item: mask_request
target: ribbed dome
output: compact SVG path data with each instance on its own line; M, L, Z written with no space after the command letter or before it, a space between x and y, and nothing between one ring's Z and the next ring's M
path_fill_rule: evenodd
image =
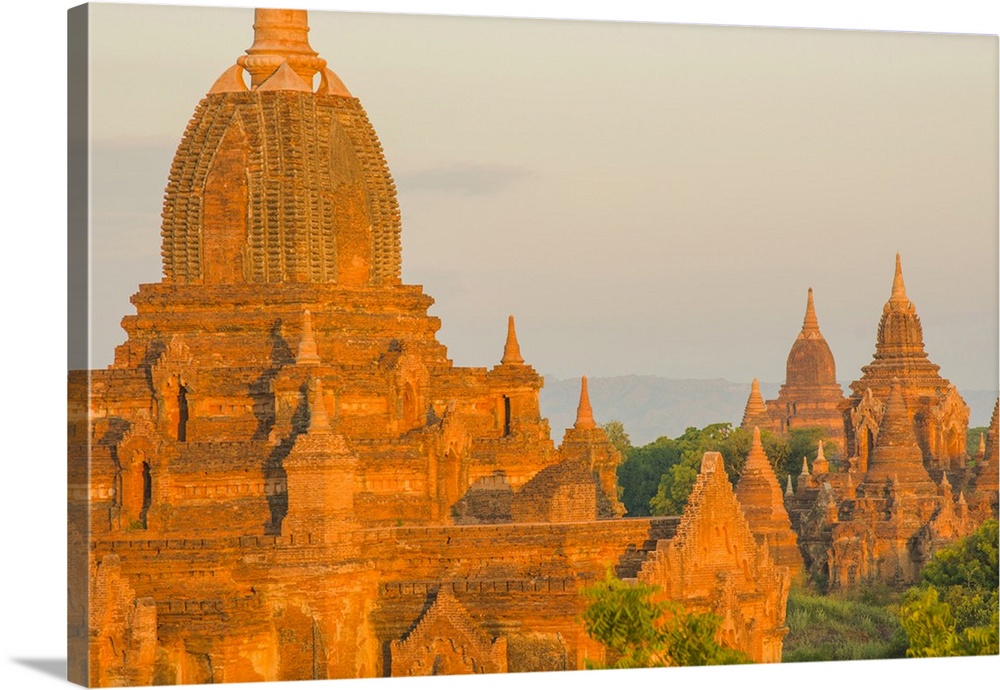
M790 351L787 359L785 385L789 387L807 387L836 385L836 373L835 362L832 352L820 331L814 308L812 288L808 292L806 312L802 329Z
M377 137L361 105L308 45L305 11L256 10L255 43L238 63L225 72L198 106L186 130L172 164L162 215L162 252L165 281L179 283L240 283L319 282L358 286L400 283L400 216L393 183ZM317 73L321 76L319 88L313 91L312 80ZM243 81L244 69L251 75L251 89Z

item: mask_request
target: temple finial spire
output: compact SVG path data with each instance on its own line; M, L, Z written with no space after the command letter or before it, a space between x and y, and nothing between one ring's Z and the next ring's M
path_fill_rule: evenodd
M769 467L769 462L761 440L761 435L759 427L755 426L753 430L752 443L744 468L744 472L753 469L758 469L762 470Z
M813 474L824 474L829 473L829 463L825 457L823 444L823 440L819 440L818 443L817 455L813 465Z
M906 294L902 271L900 254L897 252L896 257L895 271L890 302L896 302L901 301L905 302L909 301Z
M296 359L296 364L316 364L320 363L320 359L318 355L317 348L312 328L311 317L310 310L305 310L303 317L303 326Z
M275 9L256 9L254 20L254 43L237 62L251 74L251 88L255 89L271 76L286 61L290 68L308 84L312 84L313 77L327 65L309 45L308 36L309 29L307 12L303 10Z
M753 426L758 426L766 421L766 404L761 394L758 380L756 378L752 380L751 391L745 407L743 419L741 425L744 429Z
M308 385L308 400L309 422L308 432L313 433L321 433L330 431L329 419L324 402L322 381L317 378L310 378Z
M583 376L581 382L581 390L576 419L574 424L574 428L579 430L596 428L596 423L594 419L588 391L587 377Z
M514 315L510 315L508 321L507 337L504 348L504 352L501 360L501 364L508 365L524 365L524 360L521 355L515 329Z
M810 333L819 333L819 326L814 305L813 289L810 287L807 294L807 306L802 328L803 334Z

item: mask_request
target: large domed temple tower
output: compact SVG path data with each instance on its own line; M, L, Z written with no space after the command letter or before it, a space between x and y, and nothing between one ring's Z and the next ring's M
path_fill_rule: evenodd
M855 469L860 472L867 472L871 452L878 435L885 405L892 381L898 378L925 462L934 469L952 468L959 469L967 465L966 434L969 418L969 409L953 385L938 374L939 367L930 361L924 347L922 327L914 305L906 294L900 259L897 253L891 296L884 307L877 333L876 349L872 363L862 368L863 376L850 385L852 392L845 414L845 425L848 432L848 453Z
M523 358L511 317L500 363L490 368L455 368L436 336L440 321L427 313L434 300L400 279L400 213L388 164L362 105L310 46L304 10L256 10L253 46L215 81L187 126L171 167L162 213L163 281L140 286L122 323L128 337L107 369L69 373L69 675L77 683L111 686L582 668L605 653L581 628L582 589L614 567L620 575L670 587L671 597L694 611L710 610L731 623L727 637L757 661L780 661L788 572L756 541L720 463L705 461L699 480L703 495L680 517L622 519L615 476L620 456L595 421L583 381L578 419L557 449L538 407L542 379Z
M400 215L395 189L381 146L361 104L309 46L305 11L257 10L254 45L209 89L187 127L171 167L162 213L163 282L142 286L132 300L137 312L121 321L128 335L108 373L117 385L95 380L95 394L134 409L107 417L109 442L114 418L128 419L130 438L155 440L161 450L140 462L126 456L106 468L108 481L145 489L152 496L145 507L137 490L108 499L98 524L112 530L135 523L168 531L204 521L206 528L259 527L263 516L268 533L281 533L287 496L295 482L284 462L313 417L324 415L331 433L352 440L356 517L365 524L450 523L456 501L480 478L503 476L514 489L557 458L537 402L542 378L521 360L506 359L493 369L455 369L435 335L441 323L426 312L433 302L419 287L400 283ZM223 463L220 443L234 444L233 455L258 458L266 477L239 490L246 505L223 522L213 520L202 496L187 490L209 455ZM259 491L267 496L271 515L262 516L249 506Z
M747 410L759 410L755 420L745 416L743 427L760 426L784 435L794 428L819 428L823 430L825 441L833 443L843 452L846 442L841 409L844 402L842 387L837 382L834 356L820 330L814 304L813 289L808 288L806 311L801 330L791 348L786 361L786 377L776 399L767 401L762 408L756 398L760 397L759 389L755 385L747 404Z

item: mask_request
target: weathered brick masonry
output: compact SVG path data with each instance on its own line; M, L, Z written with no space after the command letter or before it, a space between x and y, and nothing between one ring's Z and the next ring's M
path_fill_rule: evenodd
M594 421L583 382L578 420L557 449L537 401L542 379L521 355L512 318L501 362L492 368L455 368L435 335L441 323L426 312L433 302L419 287L400 284L400 215L390 172L376 135L360 103L308 44L305 11L256 10L254 46L218 79L194 112L171 167L162 221L163 281L138 287L113 364L105 370L71 372L69 383L70 678L101 686L581 668L602 653L580 627L581 588L613 568L620 576L659 583L670 598L723 617L725 639L761 662L779 660L789 571L773 561L764 537L755 537L717 460L707 459L690 507L680 518L623 519L614 476L621 457Z

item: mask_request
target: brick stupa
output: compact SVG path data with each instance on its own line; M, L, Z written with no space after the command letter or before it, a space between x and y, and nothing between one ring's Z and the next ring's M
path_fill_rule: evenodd
M814 304L813 289L808 288L807 303L802 328L790 350L786 362L786 377L776 399L765 402L770 422L769 429L785 434L796 428L821 428L825 438L843 452L846 444L842 408L845 400L841 386L837 383L835 361L831 350L820 330Z
M803 517L801 534L806 535L804 545L814 573L826 572L831 589L851 588L863 583L882 582L899 586L915 582L923 565L937 549L957 538L968 535L987 515L971 516L963 494L957 502L946 473L942 473L940 483L935 483L928 474L907 405L901 381L893 379L878 434L863 481L855 489L851 483L837 487L825 481L811 511Z
M128 336L109 369L69 373L69 678L91 686L154 685L410 675L431 672L567 670L605 653L582 629L583 589L614 566L635 575L651 554L673 546L687 566L643 574L695 611L712 611L728 622L726 638L756 661L780 660L788 577L754 541L719 462L706 468L719 490L696 495L683 517L621 519L614 472L621 457L595 422L584 382L577 421L556 449L537 400L543 380L523 358L511 317L500 363L493 367L455 368L435 336L441 322L426 312L433 302L418 286L400 283L400 210L382 147L360 103L309 45L306 11L265 9L255 12L253 46L215 81L188 124L171 167L162 214L163 281L138 287L134 313L121 321Z
M898 379L925 463L931 468L960 468L966 465L966 432L968 427L969 409L953 385L938 374L939 367L931 362L924 348L922 327L914 305L908 298L904 284L900 258L897 253L891 296L884 306L877 334L876 349L872 363L862 367L863 376L851 384L852 393L846 410L845 427L848 432L848 449L852 468L863 473L867 471L873 444L879 432L882 408L887 399L893 379Z
M757 539L767 545L776 563L788 567L792 580L799 579L803 570L803 561L797 545L797 539L784 505L781 488L762 445L759 428L754 427L752 445L736 488L736 496Z

